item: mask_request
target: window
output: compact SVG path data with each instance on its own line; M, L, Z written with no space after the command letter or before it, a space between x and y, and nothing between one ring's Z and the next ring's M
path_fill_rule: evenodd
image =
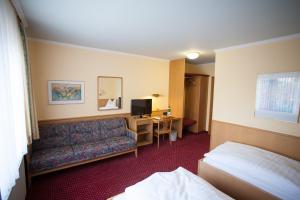
M300 72L289 72L285 73L280 73L266 74L258 75L257 81L256 96L256 105L255 116L257 117L270 118L284 121L293 122L298 122L299 115L300 93Z

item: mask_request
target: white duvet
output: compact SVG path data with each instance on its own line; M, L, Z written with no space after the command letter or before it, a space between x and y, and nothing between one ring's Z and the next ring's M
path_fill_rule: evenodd
M275 153L251 146L232 142L226 142L205 155L203 161L211 165L237 177L267 192L268 192L281 199L294 200L300 200L300 162L288 158Z
M155 173L149 177L138 183L125 189L125 193L114 198L113 200L216 200L233 199L228 196L215 188L206 181L181 167L172 172L159 172Z

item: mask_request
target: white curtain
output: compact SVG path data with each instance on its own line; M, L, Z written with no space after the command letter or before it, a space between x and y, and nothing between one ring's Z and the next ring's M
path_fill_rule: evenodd
M24 90L25 96L25 112L26 120L27 136L28 144L31 144L33 139L34 140L39 139L39 133L37 115L35 102L34 97L31 80L31 70L30 65L28 61L28 56L27 51L28 53L26 35L24 28L20 25L20 29L23 46L25 63L25 72L23 75L24 79L25 91Z
M25 68L25 63L20 33L16 16L12 7L8 0L0 0L0 135L0 184L1 196L3 200L7 199L13 186L15 185L15 181L19 176L19 169L23 156L27 151L26 125L24 102L24 86L23 75Z
M299 117L300 91L300 72L288 72L284 73L280 73L266 74L258 75L257 83L256 98L256 109L255 113L256 117L270 118L284 121L293 122L297 122Z

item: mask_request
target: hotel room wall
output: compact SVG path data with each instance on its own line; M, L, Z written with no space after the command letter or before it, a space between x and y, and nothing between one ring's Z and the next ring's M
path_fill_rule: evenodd
M241 47L218 51L216 53L215 78L215 85L213 113L213 120L221 121L274 132L297 136L300 137L300 124L267 119L258 118L254 117L256 88L256 79L258 74L267 73L300 71L300 58L299 54L300 50L300 38L294 38L288 39L287 38L280 40L275 40L267 42L257 43L253 45L246 45Z
M206 121L206 131L209 131L209 120L211 112L210 113L211 95L211 91L212 77L214 77L215 71L215 63L198 64L198 65L186 63L186 73L192 73L201 74L210 75L208 83L208 89L207 102Z
M126 113L130 113L130 103L132 98L141 98L150 97L154 93L160 94L159 98L155 99L153 107L156 109L167 109L168 105L169 61L160 59L146 57L102 50L98 50L89 48L83 48L75 46L52 42L29 39L29 55L32 72L32 80L38 115L38 120L56 119L100 115ZM48 105L47 80L76 80L85 82L85 100L84 104ZM106 111L97 111L97 76L112 76L123 77L123 108L120 110Z

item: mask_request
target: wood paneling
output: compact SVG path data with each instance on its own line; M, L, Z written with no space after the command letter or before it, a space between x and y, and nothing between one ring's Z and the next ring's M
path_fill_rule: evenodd
M184 84L185 64L185 59L180 59L176 60L170 61L169 68L169 105L171 108L172 112L172 116L177 117L183 118L184 112Z
M254 146L274 152L296 160L300 160L300 137L293 136L264 130L234 124L212 120L212 130L210 144L210 150L214 149L217 146L227 141L232 141L250 145Z
M169 110L154 110L156 111L152 111L151 116L162 116L164 112L167 112Z
M209 115L209 119L208 132L209 136L211 134L212 122L213 106L214 90L214 77L211 77L210 93L210 97L209 102L210 100Z
M76 122L81 121L97 120L100 119L106 119L120 117L120 118L124 118L128 119L130 117L130 113L120 113L122 114L117 114L103 115L89 116L81 117L71 118L55 119L45 120L41 120L37 123L42 124L60 123Z
M225 172L210 165L206 163L201 160L199 160L198 167L198 175L207 181L215 187L230 196L238 200L248 200L257 199L270 200L279 199L277 198L271 194L264 191L252 185Z

